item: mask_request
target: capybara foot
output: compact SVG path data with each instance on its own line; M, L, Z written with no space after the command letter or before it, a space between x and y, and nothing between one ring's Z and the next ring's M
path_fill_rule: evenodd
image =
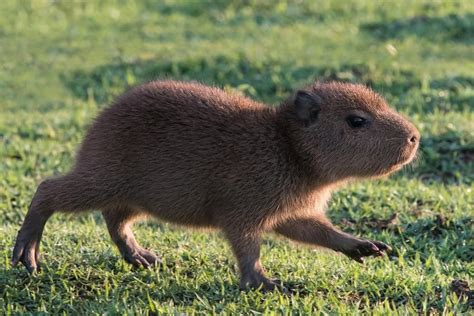
M252 276L242 277L240 284L240 289L245 290L260 289L261 291L266 292L273 291L278 289L280 291L284 293L288 293L288 289L284 288L280 280L275 280L277 279L271 280L264 276L258 275Z
M11 262L12 266L16 266L20 262L25 266L30 273L36 272L39 268L39 249L41 237L41 234L35 232L20 230L18 234L14 248Z
M146 249L139 247L141 248L130 249L124 252L123 255L124 259L129 263L133 264L136 267L143 267L147 268L153 265L161 264L159 257L152 252Z
M364 263L363 257L374 256L383 256L384 252L388 252L391 251L391 247L382 242L376 241L361 240L360 242L356 244L353 248L343 251L347 256L356 261L360 263Z

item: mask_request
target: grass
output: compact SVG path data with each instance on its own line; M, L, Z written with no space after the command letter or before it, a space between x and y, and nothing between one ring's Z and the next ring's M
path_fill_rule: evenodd
M396 313L449 314L472 312L474 294L451 287L452 280L463 279L473 286L474 276L473 218L474 214L474 60L472 52L474 41L474 4L470 1L261 1L175 1L67 1L26 0L0 2L0 260L0 314L39 313L96 314L196 313L257 314L262 313L307 314L311 313L348 314L363 312L378 314ZM336 193L327 213L342 229L358 235L385 241L395 249L390 257L360 265L334 253L297 246L269 234L263 246L263 260L270 274L283 280L296 290L293 295L239 291L235 262L228 247L219 234L187 231L153 222L137 225L135 231L140 242L161 254L169 265L161 269L135 270L124 263L107 235L105 225L98 212L73 217L57 214L47 224L42 246L44 271L31 278L24 269L12 269L9 265L11 247L36 187L41 179L67 171L87 126L98 112L127 87L151 79L164 77L196 80L230 89L275 105L297 87L316 79L330 79L366 83L382 93L391 104L413 120L422 133L421 158L417 165L386 180L359 182ZM396 213L396 221L383 224Z

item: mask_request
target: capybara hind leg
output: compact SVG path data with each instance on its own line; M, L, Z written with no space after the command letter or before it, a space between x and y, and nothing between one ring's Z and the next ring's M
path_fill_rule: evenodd
M140 213L128 207L119 207L115 208L110 208L106 209L102 212L109 232L112 239L117 246L124 259L135 266L140 267L138 266L148 267L155 264L160 263L159 258L152 252L140 246L137 242L131 229L131 225L134 219L140 215Z
M234 253L237 259L239 267L241 280L240 281L240 287L245 290L250 289L255 289L260 287L264 291L270 291L279 288L284 290L277 281L268 279L265 275L264 269L260 261L260 250L261 236L259 232L252 233L248 231L227 231L226 236L230 242Z
M39 257L39 247L44 227L48 219L55 212L54 201L52 198L52 190L54 190L54 181L61 181L57 179L48 179L41 183L38 188L30 205L29 209L22 226L18 233L12 256L12 265L15 266L20 260L30 272L34 272L38 267Z
M35 194L31 203L27 214L17 237L13 252L11 264L15 266L18 262L22 262L31 273L38 268L40 242L45 225L50 216L56 211L60 211L71 212L87 210L99 205L103 196L97 189L85 182L83 178L70 174L62 177L47 179L40 184Z

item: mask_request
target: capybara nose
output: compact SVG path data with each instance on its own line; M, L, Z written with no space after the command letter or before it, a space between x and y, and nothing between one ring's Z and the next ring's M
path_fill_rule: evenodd
M415 128L408 137L408 143L411 145L416 145L420 140L420 135L419 131Z

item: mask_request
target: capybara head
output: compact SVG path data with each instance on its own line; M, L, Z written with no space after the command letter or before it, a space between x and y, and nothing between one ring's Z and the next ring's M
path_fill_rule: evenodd
M317 83L302 90L297 91L293 97L288 100L285 107L289 113L291 135L294 146L307 163L306 165L319 175L334 180L342 180L352 178L384 176L398 170L413 160L420 142L420 134L413 124L389 107L386 101L379 95L363 85L330 82L332 83Z

